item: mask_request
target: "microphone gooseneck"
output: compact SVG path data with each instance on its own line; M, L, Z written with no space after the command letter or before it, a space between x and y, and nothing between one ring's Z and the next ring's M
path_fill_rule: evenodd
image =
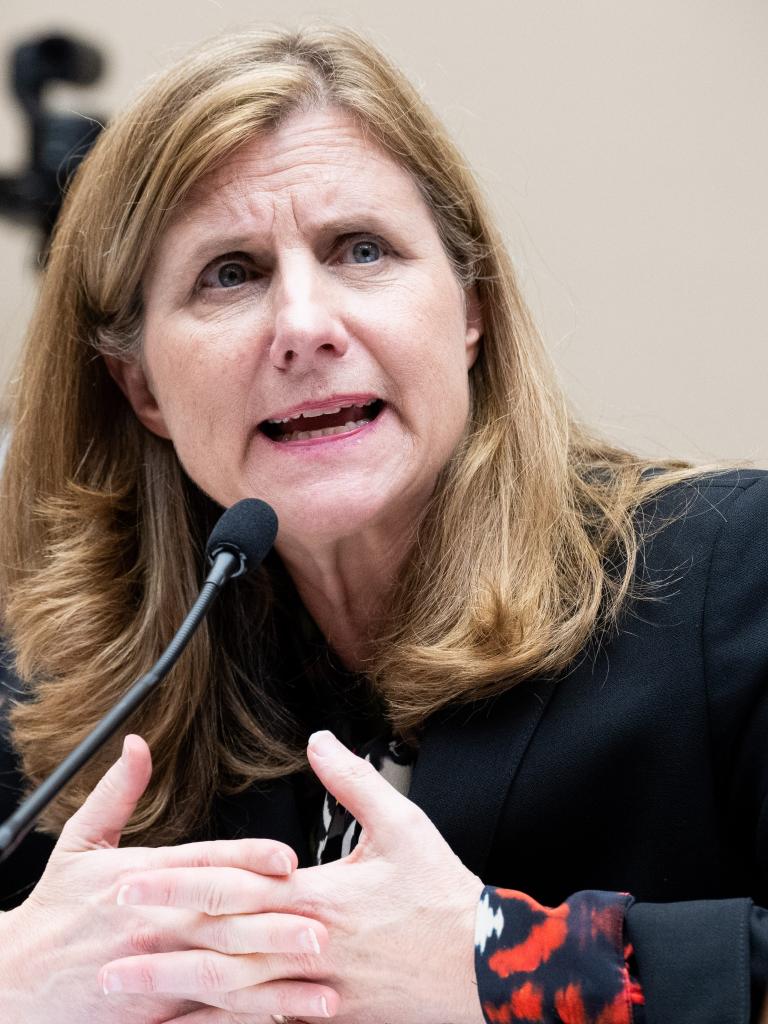
M244 499L224 512L211 533L206 550L211 567L197 599L166 649L149 671L137 680L120 700L86 737L0 827L0 863L5 860L22 840L48 805L79 770L119 728L165 676L178 659L224 584L229 580L257 567L272 547L277 533L278 521L274 510L260 499Z

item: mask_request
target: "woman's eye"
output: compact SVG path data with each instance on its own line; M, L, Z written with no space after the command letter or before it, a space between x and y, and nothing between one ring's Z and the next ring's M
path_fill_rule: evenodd
M378 242L372 239L367 239L354 242L349 250L353 262L360 264L371 263L378 261L382 254L382 249Z
M215 263L207 268L203 273L200 280L201 288L220 289L229 289L238 287L253 279L256 271L243 259L229 259Z
M240 264L234 263L226 263L219 267L217 273L217 279L219 284L224 288L233 287L244 283L247 279L247 274L244 267Z

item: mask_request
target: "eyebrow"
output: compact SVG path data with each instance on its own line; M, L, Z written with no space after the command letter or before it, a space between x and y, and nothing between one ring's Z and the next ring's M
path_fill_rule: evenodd
M343 235L368 230L384 234L398 229L398 219L390 215L386 217L386 223L380 212L362 207L357 211L312 222L308 227L313 235L322 237ZM195 263L210 260L216 256L232 252L265 251L270 247L257 232L217 233L213 229L211 234L189 250L186 258Z

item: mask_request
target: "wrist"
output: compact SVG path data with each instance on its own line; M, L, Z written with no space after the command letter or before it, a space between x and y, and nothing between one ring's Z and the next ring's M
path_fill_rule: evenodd
M484 891L484 883L474 875L466 890L466 897L462 902L462 906L458 916L456 934L465 937L460 966L456 976L460 983L463 999L460 1004L454 1004L454 1009L446 1019L455 1024L485 1024L485 1018L481 1006L475 964L475 951L474 947L478 907ZM461 1012L456 1012L460 1005Z

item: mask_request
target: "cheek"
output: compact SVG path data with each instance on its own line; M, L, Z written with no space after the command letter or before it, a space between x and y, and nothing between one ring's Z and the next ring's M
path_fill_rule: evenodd
M420 303L415 315L411 317L410 330L403 347L404 356L403 379L409 382L413 395L423 395L433 411L437 409L441 412L440 420L453 428L457 419L464 423L468 409L468 371L465 338L466 324L463 305L452 282L432 294L429 301Z
M199 328L186 331L177 327L173 332L165 331L162 338L148 339L145 356L153 391L174 439L181 443L183 439L173 434L187 434L196 431L208 440L217 428L244 414L242 407L243 396L248 394L246 360L236 332L203 333Z

